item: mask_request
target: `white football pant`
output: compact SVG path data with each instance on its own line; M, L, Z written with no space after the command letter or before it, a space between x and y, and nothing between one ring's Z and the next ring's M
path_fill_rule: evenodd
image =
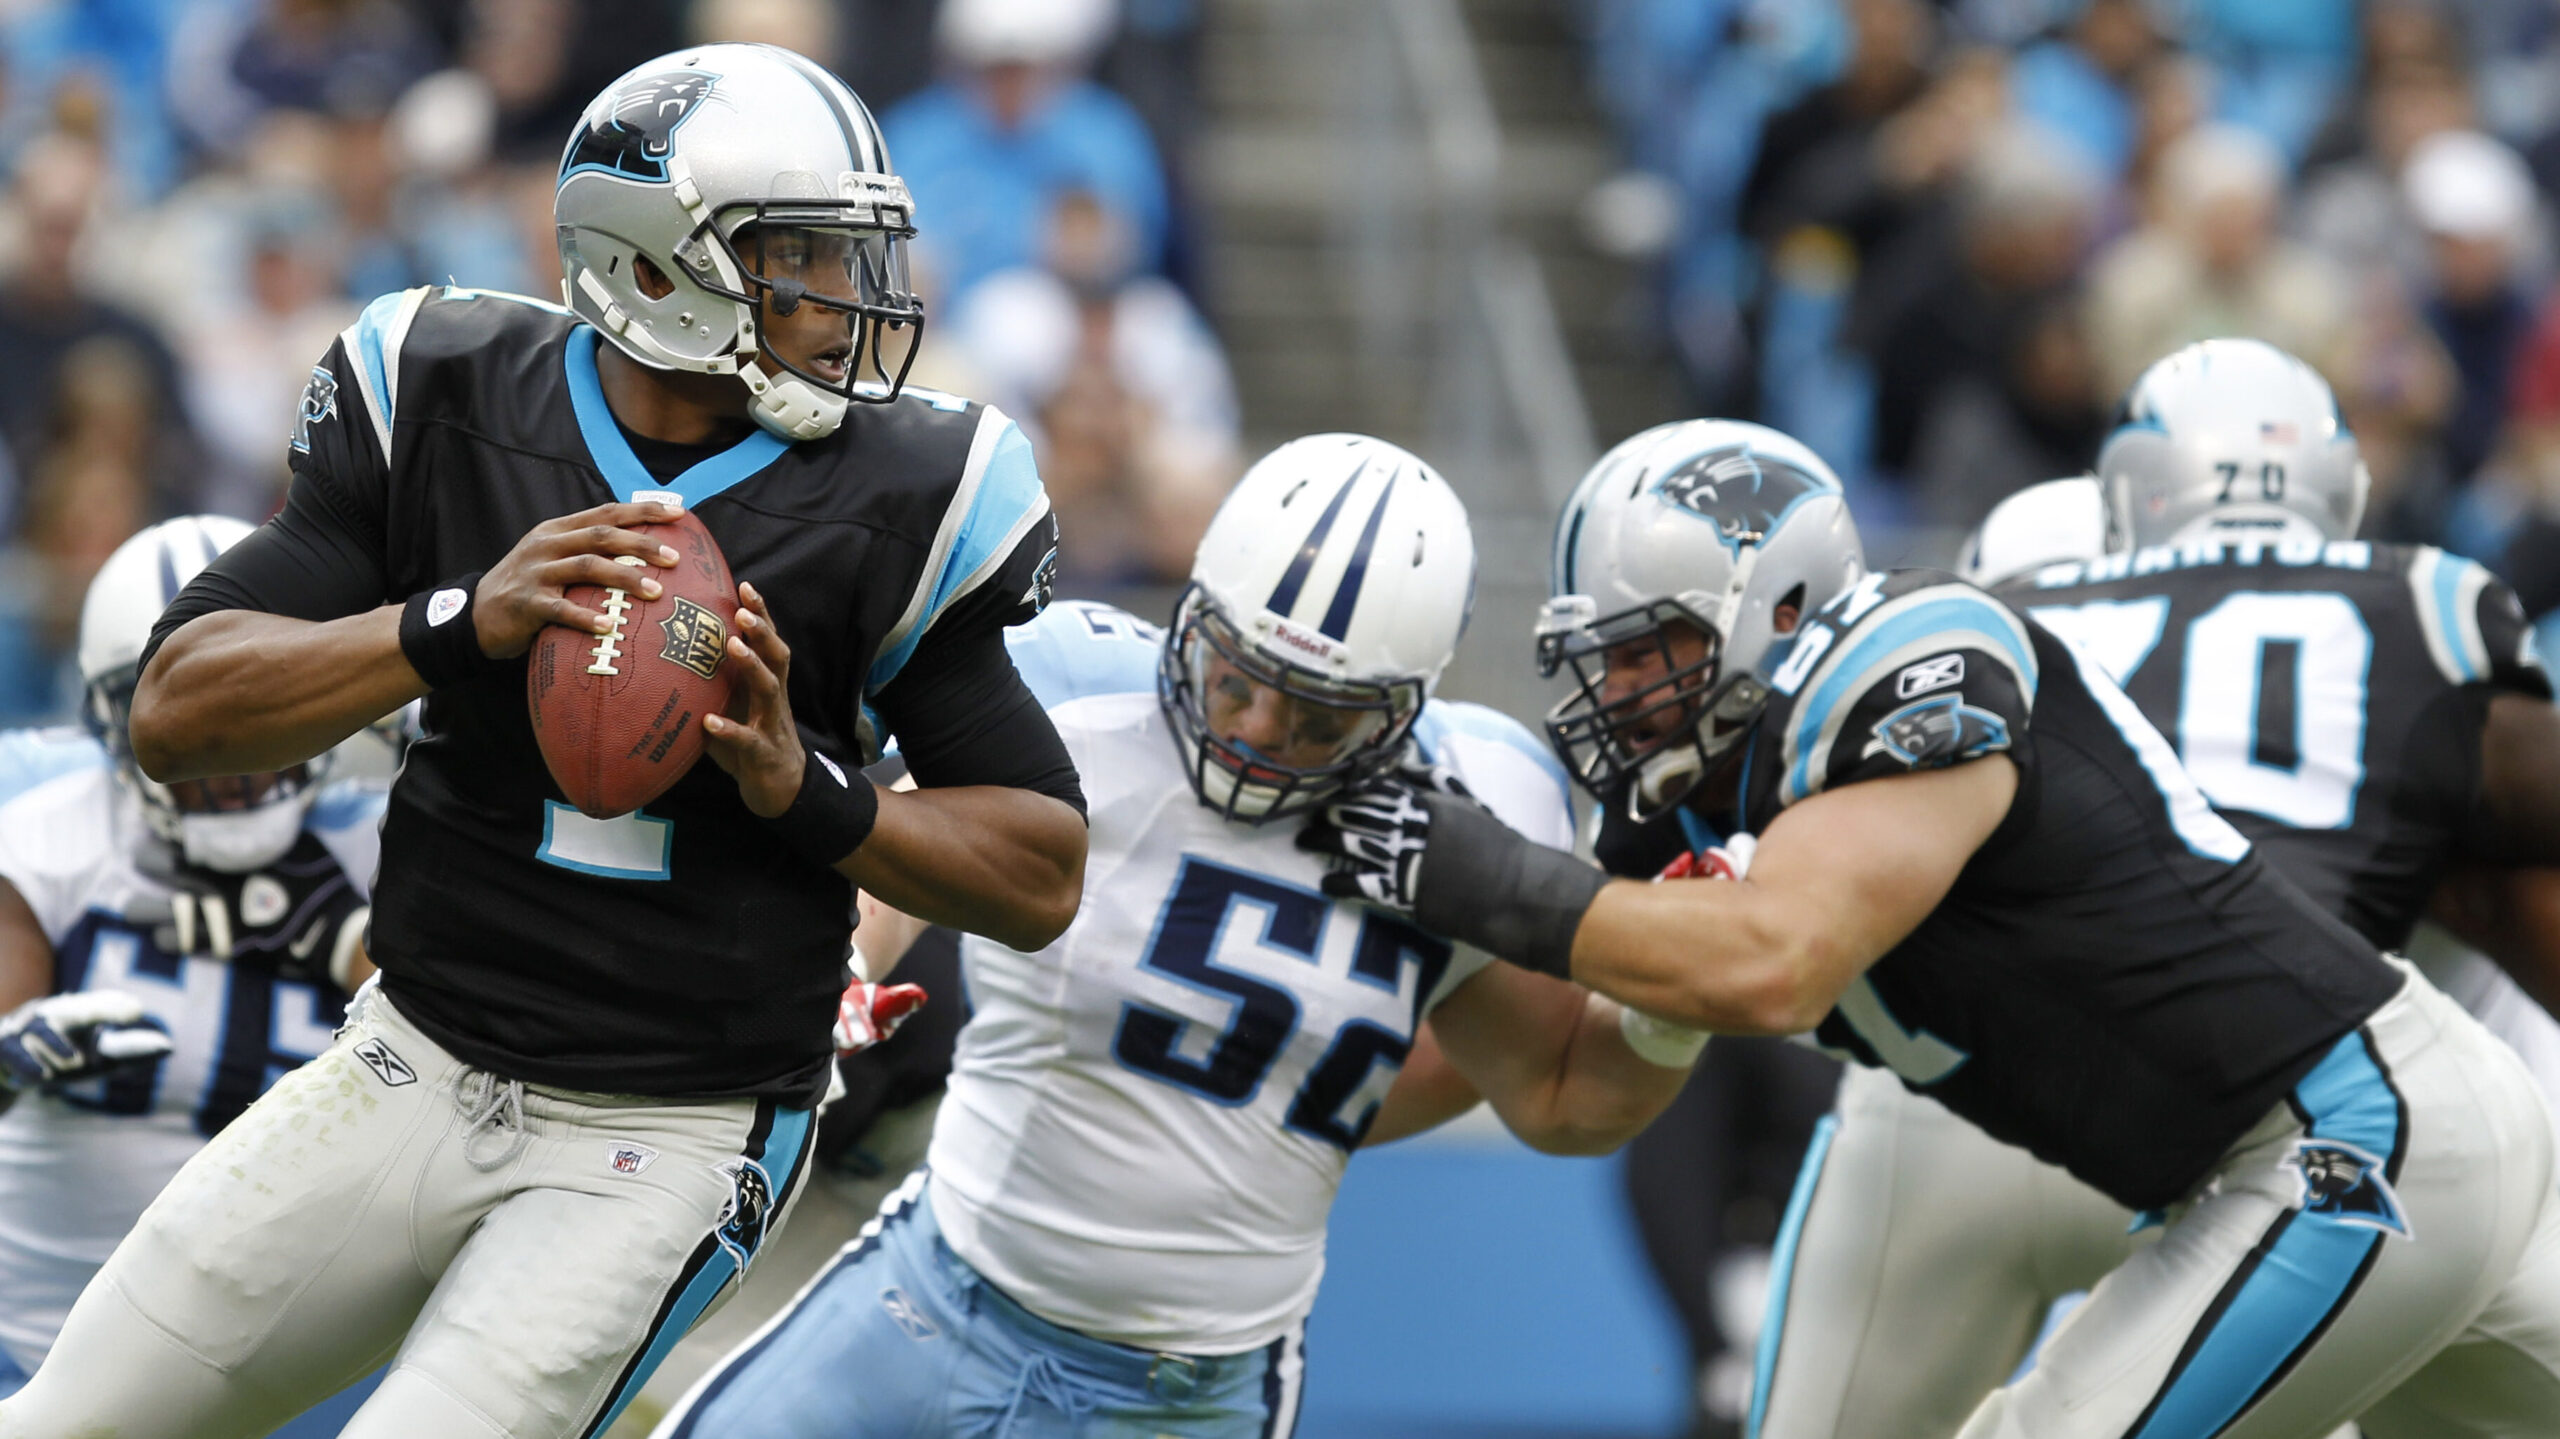
M681 1103L520 1087L465 1066L400 1018L379 990L368 985L329 1052L283 1079L181 1169L76 1303L57 1343L27 1387L0 1405L4 1439L254 1439L389 1359L391 1372L343 1433L344 1439L579 1439L601 1433L676 1340L727 1292L801 1187L814 1126L808 1112L750 1099Z

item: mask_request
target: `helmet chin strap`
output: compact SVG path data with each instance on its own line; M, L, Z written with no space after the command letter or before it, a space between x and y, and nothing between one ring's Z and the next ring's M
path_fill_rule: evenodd
M793 442L824 438L840 426L850 403L845 397L824 391L786 372L778 379L769 378L756 361L741 361L736 370L752 392L751 413L757 424L778 437Z

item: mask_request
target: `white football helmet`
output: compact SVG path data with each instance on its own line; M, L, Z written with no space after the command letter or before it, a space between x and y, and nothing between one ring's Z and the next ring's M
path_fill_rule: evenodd
M1778 635L1774 611L1787 602L1810 614L1865 573L1862 547L1837 476L1807 446L1767 426L1728 420L1690 420L1656 426L1619 443L1585 475L1559 517L1554 543L1551 594L1536 629L1541 674L1571 670L1577 687L1550 712L1545 729L1570 773L1606 802L1623 788L1632 817L1651 820L1681 804L1757 717L1770 693L1756 671ZM1645 645L1660 656L1663 678L1637 693L1611 697L1605 684L1609 654ZM1704 657L1682 664L1664 628L1676 622L1706 637Z
M2111 550L2229 537L2350 539L2359 527L2371 481L2358 446L2344 423L2330 387L2310 366L2274 346L2252 339L2212 339L2188 346L2153 364L2132 386L2098 458L2097 474L2106 491L2113 528Z
M147 826L193 866L239 874L265 867L292 849L317 790L321 760L280 771L189 784L188 797L142 774L132 756L127 729L141 655L155 624L182 587L222 552L254 531L252 526L226 516L200 515L169 520L141 531L123 543L103 564L85 593L75 653L85 690L83 720L115 759L117 777L137 796Z
M1412 453L1365 435L1323 434L1289 441L1253 465L1222 505L1199 545L1190 583L1177 603L1159 666L1159 693L1199 800L1228 819L1259 823L1303 812L1349 782L1394 765L1429 692L1451 657L1472 608L1476 556L1464 506L1445 480ZM1245 709L1270 705L1258 723L1286 739L1258 746L1242 733Z
M2094 475L2054 479L2025 487L2000 501L1967 539L1957 569L1963 579L1987 589L2055 562L2093 559L2107 552L2109 522L2105 491Z
M862 101L825 68L789 50L767 45L711 44L670 53L635 67L591 101L564 150L554 206L565 301L632 359L655 368L740 376L752 394L755 420L786 441L819 438L839 427L849 402L895 399L917 348L911 344L896 376L885 371L882 330L922 325L924 311L907 278L905 243L914 233L912 199L891 165L879 128ZM808 302L848 317L844 377L834 382L793 365L759 343L759 302L768 297L780 315Z

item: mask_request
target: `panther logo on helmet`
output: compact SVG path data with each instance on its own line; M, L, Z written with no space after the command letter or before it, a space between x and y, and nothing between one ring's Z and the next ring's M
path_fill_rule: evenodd
M1808 495L1832 492L1824 483L1777 459L1753 453L1746 445L1711 450L1666 473L1656 487L1665 500L1713 522L1728 549L1769 536L1793 505Z
M672 150L672 132L702 104L718 77L697 69L658 71L634 79L612 94L603 125L584 124L563 159L562 174L591 165L646 181L663 182L669 178L666 161Z

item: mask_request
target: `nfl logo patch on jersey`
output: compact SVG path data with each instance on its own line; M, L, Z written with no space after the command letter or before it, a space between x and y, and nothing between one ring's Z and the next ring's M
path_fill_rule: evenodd
M616 1142L608 1143L608 1163L612 1172L626 1176L635 1176L646 1170L657 1156L656 1151L646 1146Z

